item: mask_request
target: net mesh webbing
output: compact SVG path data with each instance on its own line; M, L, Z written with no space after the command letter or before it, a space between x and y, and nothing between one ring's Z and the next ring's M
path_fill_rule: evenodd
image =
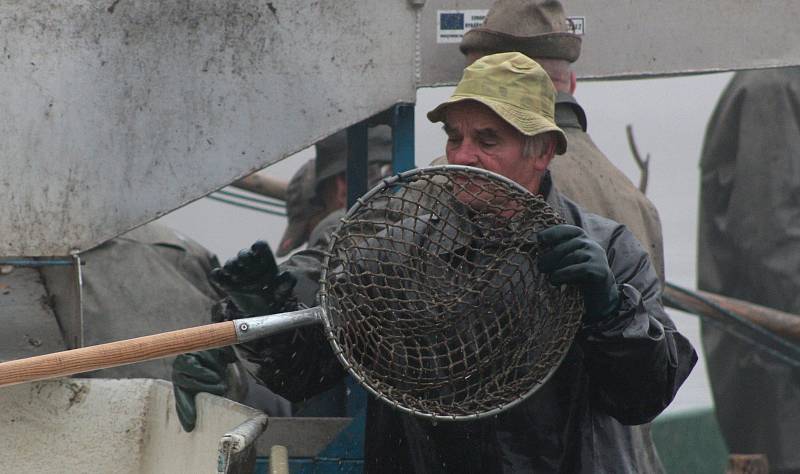
M576 287L553 287L534 265L539 251L535 233L564 220L539 197L496 175L469 168L448 166L416 170L386 181L363 198L343 220L331 243L321 292L329 337L341 360L367 388L396 407L426 417L468 418L497 412L529 395L557 368L581 321L582 301Z

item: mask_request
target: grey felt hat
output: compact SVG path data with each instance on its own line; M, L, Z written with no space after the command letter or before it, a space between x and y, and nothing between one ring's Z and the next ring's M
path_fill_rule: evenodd
M579 58L581 47L581 38L573 32L560 0L497 0L490 9L482 26L468 31L464 36L460 46L462 53L467 54L472 51L478 51L487 54L506 52L520 52L531 58L563 59L572 62Z
M317 186L326 179L346 171L347 159L347 136L346 131L341 131L320 141L316 145L316 182ZM379 125L368 129L368 163L392 163L392 131L388 125Z

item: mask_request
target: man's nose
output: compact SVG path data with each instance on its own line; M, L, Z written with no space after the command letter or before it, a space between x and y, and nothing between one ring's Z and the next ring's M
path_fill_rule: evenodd
M449 164L467 166L475 166L479 163L477 156L477 149L470 143L465 140L456 147L448 150L447 157Z

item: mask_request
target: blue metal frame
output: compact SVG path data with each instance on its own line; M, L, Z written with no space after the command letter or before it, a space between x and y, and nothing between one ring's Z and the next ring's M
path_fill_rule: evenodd
M358 458L363 459L363 446L366 415L367 393L352 377L348 376L345 382L347 389L346 411L348 416L353 417L352 423L331 444L326 452L327 457L336 457L336 453L348 453L348 456L339 456L339 458L353 459L352 455L357 454ZM347 129L348 145L347 181L348 185L348 209L367 191L368 179L367 173L368 161L368 122L364 121ZM397 104L390 111L392 134L392 165L394 174L414 168L415 164L414 119L414 104Z
M74 259L70 258L56 259L43 259L21 258L0 258L0 265L7 265L19 267L28 267L35 268L53 266L71 266L75 264ZM85 262L81 263L85 265Z
M367 182L368 154L368 121L363 121L347 128L348 157L347 170L348 198L348 208L355 204L356 200L368 190ZM392 149L392 165L394 174L415 168L414 104L402 103L394 106L389 112L393 140Z
M290 470L291 474L306 473L350 473L355 474L363 472L365 422L366 416L367 392L349 375L345 381L347 395L345 404L346 414L354 420L321 452L313 458L290 458ZM347 167L348 209L368 190L368 131L369 121L363 121L347 128L348 159ZM414 104L397 104L390 110L388 115L392 131L392 166L395 174L414 168L415 164L414 119ZM259 458L256 473L267 473L268 458Z
M414 104L397 104L392 111L393 147L393 172L398 173L412 169L415 167L414 107Z
M348 208L352 206L360 196L366 193L367 189L368 148L367 144L368 134L368 126L366 121L348 127L347 132L348 160L346 174L347 178L348 200L347 199Z

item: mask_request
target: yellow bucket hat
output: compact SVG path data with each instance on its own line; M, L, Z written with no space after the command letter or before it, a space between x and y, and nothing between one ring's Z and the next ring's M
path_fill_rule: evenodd
M432 122L443 122L446 108L453 104L467 100L476 101L488 107L509 124L525 135L533 136L548 132L556 132L558 139L556 154L562 154L566 151L567 143L565 134L555 123L555 103L556 91L547 72L537 63L519 52L511 52L485 56L467 67L452 96L427 114L428 119Z

